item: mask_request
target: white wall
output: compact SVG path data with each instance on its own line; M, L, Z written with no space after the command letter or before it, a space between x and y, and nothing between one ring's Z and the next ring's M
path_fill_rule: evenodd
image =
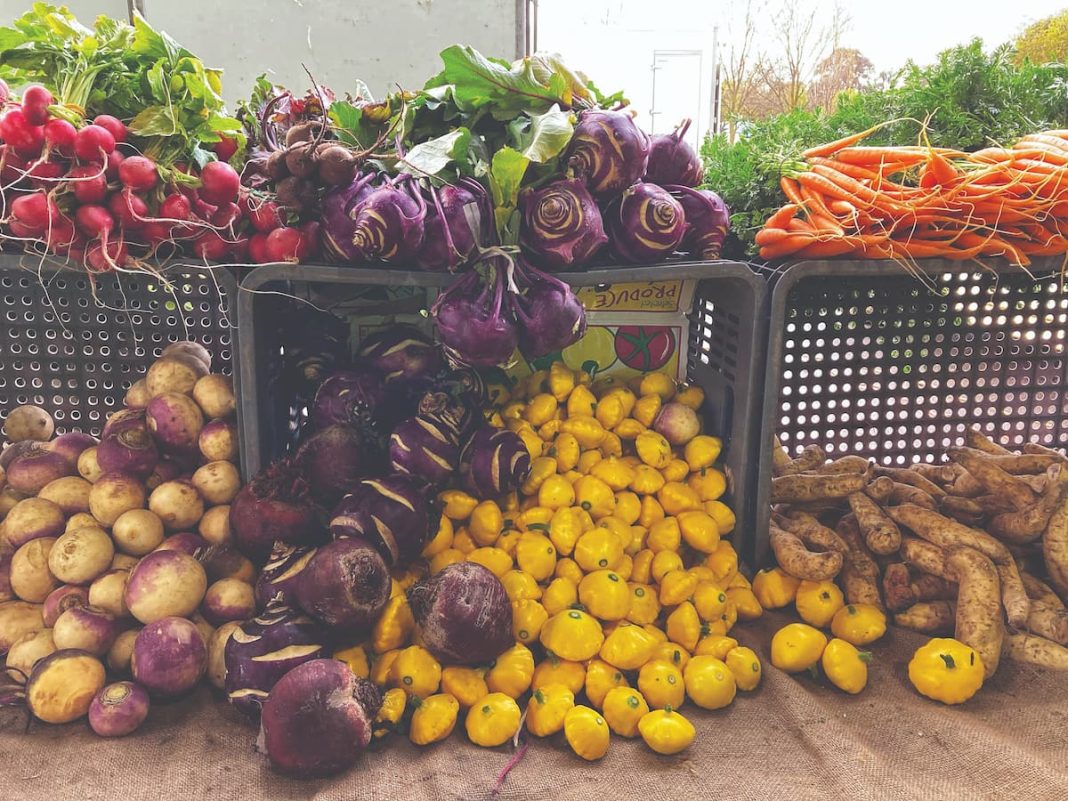
M379 96L399 83L406 88L420 88L424 80L440 70L439 51L454 43L469 44L486 54L510 59L516 57L516 0L145 0L146 17L212 66L224 68L224 92L229 102L246 95L256 75L274 69L273 80L296 90L310 86L301 64L306 64L318 81L343 94L359 77ZM126 0L52 0L57 4L65 4L87 25L100 13L126 18ZM31 0L0 0L0 19L5 24L28 10Z
M683 117L694 120L688 138L693 145L707 132L711 117L714 25L721 21L723 4L710 0L539 0L537 44L539 50L559 52L568 64L584 72L605 92L624 90L638 114L637 121L647 132L670 132ZM696 58L671 59L661 67L653 97L654 51L696 50L701 52L700 67ZM650 116L653 107L660 113Z

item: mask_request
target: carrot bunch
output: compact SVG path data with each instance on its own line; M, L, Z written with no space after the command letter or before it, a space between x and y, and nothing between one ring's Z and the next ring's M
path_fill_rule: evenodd
M1010 148L989 148L972 153L928 146L871 147L858 145L875 128L804 152L806 169L789 170L780 181L788 202L767 220L755 239L765 260L786 258L850 256L863 258L909 260L921 258L969 259L1000 256L1025 267L1033 257L1068 253L1068 129L1025 135Z

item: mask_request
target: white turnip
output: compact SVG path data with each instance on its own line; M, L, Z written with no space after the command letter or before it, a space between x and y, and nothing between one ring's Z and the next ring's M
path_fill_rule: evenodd
M202 565L194 558L178 551L170 550L157 550L144 557L131 572L126 585L125 596L126 605L132 615L141 623L148 624L171 616L183 617L190 615L197 609L203 599L207 586L207 577Z
M129 577L129 571L112 569L106 572L93 581L89 589L89 602L91 606L101 609L117 618L127 617L129 613L124 601L125 586Z
M21 600L33 603L41 603L62 583L49 571L49 556L58 539L50 537L32 539L17 549L12 558L10 570L10 581L13 592Z
M50 414L43 408L31 405L23 405L11 410L4 421L3 432L8 442L32 441L45 442L52 438L54 431L54 422Z
M58 649L79 649L100 657L104 656L109 650L120 631L120 626L115 616L93 606L73 606L65 611L56 622L52 630L53 641Z
M69 723L86 715L92 700L104 685L106 677L105 668L100 660L84 651L67 649L56 651L37 662L26 685L26 697L27 705L33 714L42 721L55 724Z
M114 547L112 541L105 531L97 527L86 527L65 533L57 539L48 556L48 566L54 576L62 582L70 584L87 584L109 569L114 555Z
M4 520L3 529L3 537L12 548L18 548L32 540L41 537L57 537L63 533L65 522L64 511L51 500L34 497L19 501L11 508Z
M163 482L151 493L148 503L149 509L161 519L167 532L177 532L193 528L204 514L204 504L198 491L190 482L181 480Z
M149 392L146 379L142 378L133 383L127 391L124 400L125 405L132 409L142 409L146 408L151 396Z
M194 359L176 354L172 356L162 357L150 366L145 377L145 387L151 399L167 393L182 394L190 393L198 380L207 374L207 370L202 363Z
M673 445L684 445L700 433L701 424L698 415L691 407L678 403L668 403L663 406L654 421L653 428Z
M8 674L10 678L20 684L25 683L37 661L49 655L57 650L52 637L52 630L47 628L25 635L12 645L6 657L6 664Z
M225 545L233 541L229 523L229 515L230 509L229 505L221 505L207 509L199 522L198 529L199 534L211 545Z
M164 542L164 526L162 520L152 511L145 509L134 509L121 514L113 525L111 534L117 548L124 553L136 556L144 556L159 547Z
M198 438L198 446L203 459L210 462L222 460L235 461L238 455L238 446L235 426L231 422L223 420L212 420L203 427Z
M116 638L108 652L106 660L109 669L118 673L129 673L130 665L135 640L140 630L140 626L138 628L123 630Z
M131 510L144 508L146 500L146 490L136 477L120 473L104 473L92 486L89 500L91 513L103 526L110 527L123 513Z
M95 483L103 475L103 471L100 467L96 457L97 451L97 447L94 446L87 449L78 457L77 464L77 470L80 476L91 483Z
M207 590L201 606L201 613L208 622L215 626L229 622L248 619L256 612L256 606L252 584L233 578L224 578L212 584Z
M229 461L214 461L204 465L197 469L192 476L192 483L206 502L211 505L229 504L241 488L241 479L237 467Z
M209 374L199 379L192 390L193 398L201 408L207 418L228 418L234 411L236 407L236 400L233 389L231 377L219 374Z
M58 506L64 515L72 515L89 512L89 496L92 484L80 476L67 476L55 480L46 485L39 493L38 499L50 501Z

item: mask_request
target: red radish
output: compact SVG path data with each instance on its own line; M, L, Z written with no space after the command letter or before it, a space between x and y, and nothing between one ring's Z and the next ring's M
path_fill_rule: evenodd
M248 217L253 227L259 232L268 233L284 225L284 220L280 206L273 201L264 201L257 204L253 201L249 205Z
M128 134L128 129L122 121L110 115L99 115L94 119L93 124L104 128L110 132L116 143L126 142Z
M271 262L268 255L267 242L268 234L260 232L251 236L248 241L248 249L251 262L257 264L265 264Z
M192 219L192 205L189 199L181 194L175 193L167 196L162 202L159 208L159 216L165 220L174 221L187 221Z
M88 237L93 238L99 237L105 239L114 230L115 220L106 208L102 205L89 204L80 206L76 211L75 218L78 229Z
M240 236L231 246L231 251L230 256L232 261L239 263L247 263L249 258L249 238L246 236Z
M90 271L99 273L112 271L117 267L124 267L128 259L128 252L125 245L122 241L114 241L107 244L106 254L103 242L94 242L87 249L85 253L85 262Z
M103 163L107 156L115 150L115 138L109 130L99 125L93 124L85 127L78 132L75 143L75 153L81 161Z
M73 224L68 219L62 219L56 221L50 230L46 232L45 240L50 250L60 255L62 255L69 251L70 247L77 241L79 236L76 232Z
M35 226L30 226L20 220L12 218L8 223L8 228L12 236L20 238L39 239L43 231Z
M193 211L195 216L202 220L210 220L217 210L216 206L198 198L193 201Z
M220 204L237 200L240 187L240 178L238 174L230 165L224 162L214 161L205 165L199 176L202 184L200 195L207 201L214 204Z
M0 185L5 187L20 180L28 165L25 159L20 156L9 146L4 144L0 144L0 179Z
M127 188L137 191L145 191L155 186L157 179L156 165L154 161L144 156L131 156L122 160L118 169L119 179Z
M238 147L237 140L226 136L222 135L220 141L215 144L214 150L219 160L223 162L228 162L236 152Z
M118 180L119 174L119 169L126 157L117 149L108 155L106 161L106 174L108 182Z
M54 201L50 200L42 190L28 194L19 195L11 204L11 215L26 225L39 231L44 231L51 222L59 218L60 212Z
M215 230L205 230L195 237L192 244L192 248L195 255L208 261L223 261L231 254L231 244L225 240Z
M148 214L148 207L143 198L126 188L121 192L114 193L109 199L108 208L124 229L137 229L142 226Z
M34 84L24 89L22 97L22 108L27 120L31 125L40 126L44 125L49 119L48 106L54 102L54 98L50 91L39 84Z
M309 250L309 244L300 229L291 227L284 227L273 230L267 237L266 247L270 262L282 262L299 263L307 257Z
M21 152L26 151L31 151L38 140L38 129L29 123L23 111L17 107L6 112L0 120L0 137L13 148ZM43 141L43 131L40 131L41 141Z
M172 224L162 221L152 220L144 224L140 232L142 239L147 243L151 245L158 245L172 239Z
M66 171L66 167L62 163L50 161L36 161L27 172L27 174L35 188L51 189L55 187L57 180L63 177Z
M80 165L71 168L67 175L75 197L81 204L88 204L101 203L107 196L107 178L99 166L89 165Z
M216 211L212 216L210 222L215 226L221 228L226 228L239 219L241 215L239 207L234 203L226 203L219 206Z
M45 143L51 148L66 158L73 157L77 130L71 123L63 119L55 118L47 121L44 126L44 135Z
M0 79L0 106L7 103L10 97L10 90L6 82Z

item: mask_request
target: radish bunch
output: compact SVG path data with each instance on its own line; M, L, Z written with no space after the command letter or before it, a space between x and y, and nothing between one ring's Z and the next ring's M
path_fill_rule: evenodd
M67 107L56 105L50 90L37 84L25 88L19 103L5 85L0 86L0 243L70 258L92 273L138 268L142 258L179 253L209 261L298 261L310 257L319 238L316 229L290 227L274 202L242 186L238 172L224 160L235 153L236 142L225 138L214 147L219 160L207 162L199 172L181 165L168 166L139 151L129 141L129 130L121 120L104 114L83 122Z

